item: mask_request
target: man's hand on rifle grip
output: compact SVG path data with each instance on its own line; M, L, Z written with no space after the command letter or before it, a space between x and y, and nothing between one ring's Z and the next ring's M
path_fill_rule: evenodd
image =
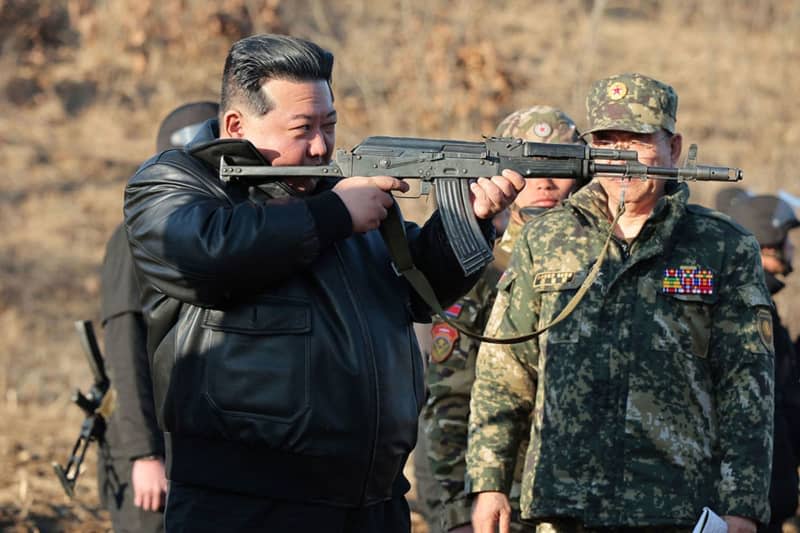
M473 211L478 219L489 219L501 212L512 204L518 194L525 186L525 181L520 174L512 170L507 169L502 171L502 175L490 178L480 178L470 185L473 198Z

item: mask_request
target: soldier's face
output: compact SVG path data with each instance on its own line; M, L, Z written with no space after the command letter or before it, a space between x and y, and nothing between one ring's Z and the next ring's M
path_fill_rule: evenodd
M562 200L566 198L575 186L577 180L569 179L529 178L525 180L525 188L520 192L515 200L515 205L521 208L530 207L547 208L551 208L557 205Z
M230 137L246 139L253 143L273 166L302 166L327 164L331 158L335 142L335 129L337 117L330 88L325 80L307 81L292 81L280 79L266 81L262 87L268 100L272 102L273 108L263 116L240 110L229 110L223 119L223 126ZM299 192L310 192L316 185L317 180L312 178L288 178L285 182ZM238 112L234 120L229 119L229 113Z
M640 162L649 166L674 167L677 163L681 149L681 136L677 134L671 136L664 131L648 134L642 134L612 130L595 132L592 137L592 146L600 148L614 148L622 150L634 150L638 152ZM613 178L600 178L599 182L609 197L609 203L618 203L623 191L626 204L639 204L646 208L652 207L663 194L665 184L665 180L653 179L642 180L635 178L631 179Z

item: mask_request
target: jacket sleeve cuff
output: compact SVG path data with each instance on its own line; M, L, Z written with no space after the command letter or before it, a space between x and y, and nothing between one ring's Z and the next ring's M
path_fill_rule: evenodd
M138 440L135 442L129 442L124 445L124 457L132 461L142 457L155 456L165 457L165 453L163 444L142 440Z
M510 474L506 475L500 468L492 467L484 468L476 472L468 472L466 476L465 485L465 494L473 494L490 491L501 492L508 494L513 480Z
M335 242L344 239L352 235L352 219L345 205L336 193L332 191L325 191L320 194L307 198L306 202L314 220L321 250Z
M467 525L471 523L471 517L472 497L464 497L456 499L444 504L443 521L443 528L445 532L457 527Z
M762 524L767 524L770 520L770 510L766 498L762 498L753 496L737 496L730 494L731 495L721 497L720 504L713 510L720 516L726 515L747 518L754 520Z

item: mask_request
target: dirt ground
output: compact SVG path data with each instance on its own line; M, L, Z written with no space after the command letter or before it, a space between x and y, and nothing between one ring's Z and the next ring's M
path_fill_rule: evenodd
M288 3L275 0L0 0L0 384L0 531L106 531L111 524L97 502L94 452L90 453L74 500L67 499L52 471L51 461L65 462L83 417L69 399L75 387L87 388L91 380L71 323L98 317L98 271L105 241L120 218L124 184L137 165L152 153L158 122L174 107L189 100L217 98L221 67L230 42L253 32L283 32L311 38L336 53L334 88L340 119L337 145L347 149L369 134L471 139L492 133L496 123L515 108L537 104L559 105L583 125L583 98L592 80L615 73L635 70L670 82L680 95L679 126L687 142L699 143L699 161L744 168L745 186L757 194L781 189L800 197L795 148L800 140L800 110L795 101L800 91L800 2L793 0L626 0L439 0L390 2L386 0L296 0ZM800 276L779 296L779 306L793 335L800 333ZM695 201L710 205L720 184L691 185ZM405 205L411 219L432 208L428 204Z

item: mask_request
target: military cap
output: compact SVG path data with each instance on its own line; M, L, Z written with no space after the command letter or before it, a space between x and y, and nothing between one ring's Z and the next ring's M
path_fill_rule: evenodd
M800 226L800 222L796 217L792 208L787 202L775 196L769 195L760 195L746 198L736 202L730 206L728 213L731 218L752 232L762 247L780 245L784 240L791 229Z
M581 143L579 132L574 121L562 111L554 107L542 105L537 105L529 108L516 110L502 120L496 130L495 135L499 137L513 137L522 138L528 141L551 143Z
M719 211L728 214L732 206L751 197L752 196L750 192L740 187L731 186L720 189L717 193L715 199L715 208Z
M663 128L670 133L675 133L676 116L678 104L678 96L672 87L652 78L636 73L626 73L597 81L592 85L586 100L588 129L584 134L605 130L616 130L646 134L654 133Z
M161 123L157 136L157 151L160 152L172 148L180 148L190 142L195 136L204 122L211 118L216 118L220 106L215 102L205 101L186 103L178 107L169 113Z

